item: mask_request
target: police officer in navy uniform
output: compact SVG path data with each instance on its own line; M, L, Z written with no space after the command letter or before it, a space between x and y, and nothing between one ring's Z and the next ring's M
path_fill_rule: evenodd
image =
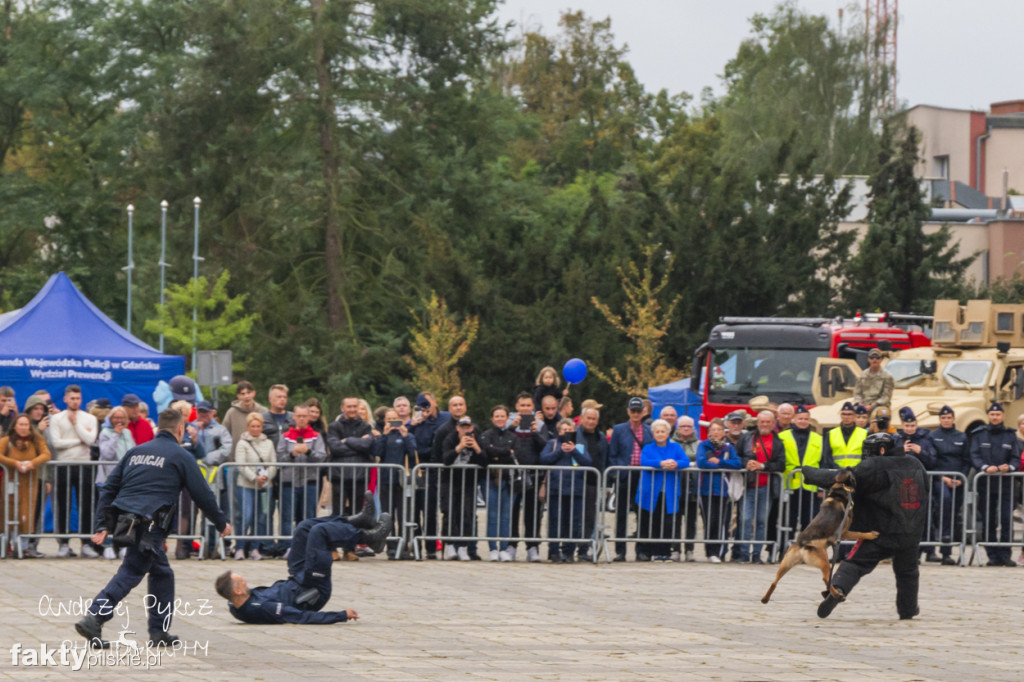
M331 579L332 553L337 547L347 552L353 552L356 544L366 544L377 553L383 552L392 524L391 516L385 512L375 521L374 493L367 490L364 494L364 506L359 514L347 517L337 516L305 519L296 526L288 556L289 577L270 586L250 588L243 577L229 570L217 578L214 585L219 595L228 600L230 613L241 622L260 624L330 624L359 619L353 608L336 611L321 611L331 597Z
M936 456L933 444L929 437L929 430L917 426L917 419L913 409L908 406L900 407L898 412L901 422L901 427L896 436L896 448L906 453L917 457L922 463L927 471L935 470ZM941 562L940 558L933 547L925 546L920 550L928 562ZM935 540L928 533L927 526L922 541Z
M148 627L151 645L172 645L178 641L177 637L168 633L174 600L174 576L164 550L166 536L175 523L177 502L183 489L187 489L195 502L223 536L229 536L231 529L194 457L180 446L185 429L185 419L177 409L167 409L159 414L158 432L153 440L129 450L118 463L102 488L97 510L94 542L101 545L111 531L117 540L129 542L123 562L115 575L93 600L85 617L76 624L76 630L95 647L106 648L110 644L101 638L102 625L113 617L114 609L148 572L148 590L156 602L156 608L149 608Z
M940 547L942 565L954 565L958 563L951 557L952 549L951 543L962 541L962 529L957 519L963 512L966 477L970 470L971 464L967 435L955 428L955 412L950 406L944 405L939 412L940 427L929 432L929 437L936 451L936 472L963 473L964 478L945 476L938 476L933 480L932 489L933 523L935 536L943 543Z
M981 478L977 486L979 508L983 514L985 532L984 541L988 543L996 542L1009 543L1011 539L1013 497L1012 478L997 475L1003 473L1011 473L1019 469L1021 454L1015 431L1004 425L1004 411L1001 403L995 402L988 409L989 424L977 428L971 433L970 450L971 463L981 473L990 474ZM988 566L1002 566L1015 567L1010 546L995 547L987 546Z
M891 558L896 581L896 606L900 619L910 619L919 614L918 599L919 576L918 557L920 542L927 524L928 492L926 471L918 458L895 446L894 434L883 432L869 435L864 442L862 463L852 469L855 479L854 512L850 530L862 532L880 532L875 540L859 540L840 564L817 612L819 617L826 618L839 603L844 601L861 578L871 572L880 561ZM803 472L806 482L825 488L830 487L840 470L804 468Z

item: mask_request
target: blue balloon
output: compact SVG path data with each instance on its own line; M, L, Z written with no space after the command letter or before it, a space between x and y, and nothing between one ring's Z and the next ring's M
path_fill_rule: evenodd
M583 381L587 374L588 369L586 364L582 359L574 358L567 361L563 368L563 376L568 383L577 384Z

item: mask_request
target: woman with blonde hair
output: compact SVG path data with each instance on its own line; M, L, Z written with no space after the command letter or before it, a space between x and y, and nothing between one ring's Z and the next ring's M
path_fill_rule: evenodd
M6 435L0 439L0 464L6 468L6 482L17 481L17 490L17 495L11 494L7 495L9 503L3 505L3 523L6 530L11 519L17 519L18 534L32 534L35 528L36 496L39 489L38 476L40 467L51 458L45 439L39 431L33 427L28 416L24 414L16 414ZM28 538L20 537L21 556L42 559L43 555L29 545Z
M268 492L277 469L274 465L277 459L273 441L263 433L264 420L260 412L249 412L245 418L246 432L241 435L235 453L235 462L252 465L236 467L236 514L240 514L237 524L239 535L243 537L249 534L267 535ZM239 542L235 555L236 560L243 560L247 555L254 560L262 559L255 541Z

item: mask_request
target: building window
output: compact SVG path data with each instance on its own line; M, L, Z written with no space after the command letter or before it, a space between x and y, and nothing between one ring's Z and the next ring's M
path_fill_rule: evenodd
M949 180L949 155L933 156L932 171L932 177Z

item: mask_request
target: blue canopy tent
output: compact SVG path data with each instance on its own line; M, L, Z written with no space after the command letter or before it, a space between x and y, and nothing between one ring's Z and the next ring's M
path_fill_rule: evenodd
M105 315L80 292L64 273L52 276L41 290L25 307L0 315L0 384L14 387L19 408L35 390L45 389L51 394L56 405L63 408L64 389L71 384L81 385L84 401L105 398L119 405L124 394L135 393L150 406L151 413L156 414L152 393L158 382L184 373L184 357L165 355L131 335Z
M702 409L702 399L700 394L690 391L690 378L659 386L648 388L648 397L653 404L652 414L656 417L660 415L661 409L670 404L675 407L679 416L687 416L692 417L695 423L699 422Z

